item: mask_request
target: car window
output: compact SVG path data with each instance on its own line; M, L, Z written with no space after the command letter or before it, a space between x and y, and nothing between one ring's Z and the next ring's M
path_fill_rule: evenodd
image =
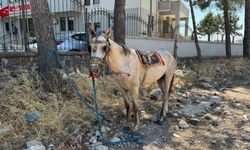
M84 33L80 33L82 34L77 34L72 36L73 39L80 41L86 41L87 37L86 39L86 34Z

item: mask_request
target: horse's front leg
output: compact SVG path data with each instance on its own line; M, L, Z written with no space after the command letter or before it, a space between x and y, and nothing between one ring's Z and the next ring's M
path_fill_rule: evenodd
M134 129L133 129L134 131L138 130L139 126L139 119L138 108L137 101L139 93L139 86L134 86L134 87L130 89L130 92L133 105L134 116L134 120L135 124L134 125Z
M131 101L131 97L129 91L125 89L122 89L124 101L125 106L127 115L126 118L126 126L128 124L131 117L131 107L130 103Z

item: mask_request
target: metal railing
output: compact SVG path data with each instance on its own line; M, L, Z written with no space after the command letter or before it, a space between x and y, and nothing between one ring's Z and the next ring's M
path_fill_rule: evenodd
M0 52L25 51L29 51L37 48L35 43L36 39L35 35L35 31L31 14L31 6L29 0L20 0L16 1L16 0L11 1L7 0L0 0L1 5L0 10L5 8L8 13L4 16L0 17ZM81 33L86 30L83 22L84 18L84 0L48 0L49 8L52 16L53 22L53 27L56 40L59 42L65 41L72 38L72 36ZM71 40L67 45L73 45L75 41ZM30 44L26 47L24 43ZM27 38L23 38L25 34ZM61 47L62 50L65 47Z

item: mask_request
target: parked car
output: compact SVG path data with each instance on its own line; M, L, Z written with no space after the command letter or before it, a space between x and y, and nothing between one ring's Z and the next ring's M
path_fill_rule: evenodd
M57 37L56 38L57 50L61 52L74 51L86 51L87 49L87 34L84 32L76 32L78 33L68 34L61 35ZM29 44L29 48L32 50L37 50L37 43L35 39L33 39Z

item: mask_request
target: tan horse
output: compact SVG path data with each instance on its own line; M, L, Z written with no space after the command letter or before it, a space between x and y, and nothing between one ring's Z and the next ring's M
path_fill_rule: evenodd
M145 67L142 63L135 49L128 49L121 46L109 38L112 29L108 29L105 33L96 33L93 28L89 28L88 31L92 36L90 43L91 55L90 72L94 73L98 73L101 67L106 62L112 71L115 78L123 90L124 98L124 102L126 107L127 113L127 121L129 120L130 116L131 109L130 104L132 100L134 116L135 121L134 130L138 129L139 122L138 107L137 101L139 92L139 88L153 83L157 81L159 86L163 93L163 97L162 98L163 102L161 111L159 121L162 121L168 110L168 99L170 91L172 81L176 67L176 62L173 56L169 53L165 51L160 51L157 53L161 56L163 65L154 66L150 67Z

